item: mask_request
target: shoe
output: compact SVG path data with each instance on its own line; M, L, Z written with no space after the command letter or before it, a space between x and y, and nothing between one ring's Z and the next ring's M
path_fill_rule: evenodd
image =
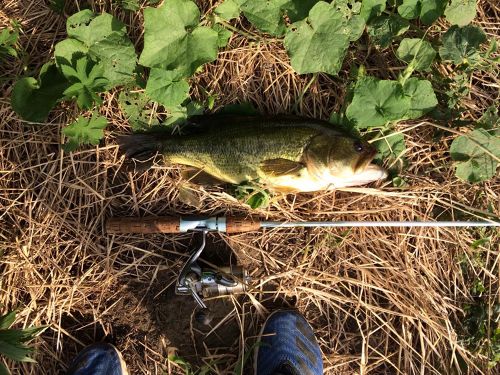
M289 310L283 310L272 313L268 318L264 324L258 339L259 343L255 350L254 363L255 375L323 375L323 369L322 354L311 327L302 315L295 311Z
M104 343L99 343L85 347L73 361L66 375L128 375L128 370L120 352L113 345Z

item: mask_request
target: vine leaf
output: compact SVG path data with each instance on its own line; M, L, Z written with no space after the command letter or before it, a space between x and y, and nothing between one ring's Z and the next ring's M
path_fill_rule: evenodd
M87 109L92 107L94 103L101 104L102 100L98 94L96 93L105 91L108 81L103 75L104 67L101 65L95 65L85 56L76 60L75 67L65 64L60 66L63 75L72 83L64 92L65 97L69 98L76 97L78 106L83 109Z
M431 111L438 103L437 99L430 81L426 80L421 80L414 77L408 79L404 84L403 88L405 95L410 98L410 105L407 109L406 115L403 119L416 119Z
M408 79L403 86L399 81L385 80L380 80L374 77L365 76L359 79L354 89L353 99L346 111L347 118L355 124L357 128L385 127L389 123L409 119L415 119L420 117L434 108L437 104L437 99L429 81L412 78Z
M289 1L287 0L246 0L241 6L244 16L256 27L260 30L276 36L280 36L284 34L286 30L286 25L284 19L285 7Z
M488 131L481 129L477 129L465 135L457 137L452 143L450 150L451 158L457 162L456 167L456 176L461 179L471 183L475 183L487 180L495 176L498 163L498 161L489 154L491 154L500 159L500 136L491 135Z
M110 14L104 13L97 16L89 10L83 10L69 17L67 21L67 32L69 37L55 45L55 54L57 65L72 63L78 58L86 54L95 64L101 65L102 76L108 80L107 89L133 82L137 59L134 46L127 35L125 25Z
M360 79L355 86L353 99L346 112L347 118L354 122L358 128L367 128L384 126L391 121L396 121L404 118L408 108L410 107L410 98L405 96L402 85L398 81L382 80L367 76Z
M167 71L162 69L152 68L150 74L146 88L146 93L152 100L156 101L166 107L171 107L179 105L188 97L189 90L190 88L188 83L178 71Z
M403 156L406 150L405 138L403 134L399 132L395 132L391 130L387 131L379 131L379 133L382 137L371 144L373 144L378 151L378 154L376 155L374 160L380 163L384 161L393 164L398 161L399 167L402 167L405 163Z
M473 65L481 61L481 57L479 51L480 45L486 42L487 38L483 30L478 27L470 25L461 28L455 25L454 24L442 37L442 45L439 50L439 53L442 59L446 61L450 61L457 65L464 64L468 64Z
M260 30L275 36L281 36L286 32L285 14L291 22L302 20L308 16L309 12L320 0L238 0L244 15L252 24ZM336 0L340 3L345 0Z
M148 107L149 99L144 92L122 91L118 97L118 101L120 108L123 112L132 128L135 131L143 131L160 124L157 117L155 115L153 110Z
M70 139L63 147L65 151L72 151L77 149L81 145L86 144L97 145L104 136L104 130L107 125L107 120L103 116L94 115L90 118L86 118L81 116L74 122L63 129L64 135Z
M10 56L15 57L19 56L15 48L17 42L19 37L19 29L9 30L8 28L4 28L4 29L0 31L0 60L5 56Z
M467 25L475 18L476 14L477 7L476 0L451 0L451 3L447 5L446 9L444 13L448 21L453 25L463 26Z
M215 12L218 16L225 20L229 21L235 18L238 18L240 13L240 5L246 0L226 0L216 7Z
M122 9L134 12L140 9L140 7L139 0L115 0Z
M367 27L368 34L374 43L379 45L383 48L388 47L396 37L401 35L408 30L410 26L409 21L398 15L382 15L372 19Z
M159 8L145 8L144 13L145 22L144 48L139 60L139 63L147 67L178 71L187 77L192 75L196 69L205 63L215 60L217 55L218 32L209 27L199 26L200 11L194 2L190 0L166 0Z
M305 19L308 15L310 11L320 0L289 0L285 7L287 12L287 16L288 16L291 22L296 22Z
M448 0L403 0L402 4L398 6L398 12L403 18L410 19L420 18L423 23L429 25L435 21L442 15L447 4Z
M429 69L436 55L436 52L430 43L424 40L416 38L404 38L401 42L396 54L398 58L407 63L415 70L421 71Z
M381 14L386 8L386 0L362 0L360 15L364 18L367 23L372 19L376 17L381 15Z
M228 30L223 26L219 24L213 24L212 29L216 31L218 34L217 43L218 48L222 48L226 47L232 35L232 32Z
M341 69L345 54L350 42L358 39L362 34L364 27L364 21L362 17L351 12L347 6L339 8L335 2L331 4L321 1L312 8L307 19L293 24L285 36L284 44L290 58L292 67L300 74L319 72L324 72L334 75Z
M32 77L26 77L22 78L15 83L11 96L11 105L15 112L25 120L36 122L41 122L46 120L51 110L64 96L64 91L68 88L70 84L53 63L45 63L41 69L38 80Z

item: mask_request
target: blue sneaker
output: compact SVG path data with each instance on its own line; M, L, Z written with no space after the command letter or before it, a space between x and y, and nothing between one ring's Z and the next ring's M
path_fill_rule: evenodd
M104 343L99 343L85 347L73 361L66 375L128 375L128 370L120 352L113 345Z
M273 312L265 322L258 339L261 344L255 350L254 365L255 375L323 375L323 366L321 350L316 340L312 329L304 317L295 311L287 310Z

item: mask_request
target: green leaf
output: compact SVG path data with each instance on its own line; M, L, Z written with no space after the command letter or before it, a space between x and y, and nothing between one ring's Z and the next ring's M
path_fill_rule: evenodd
M192 116L199 115L203 114L203 106L198 103L194 102L190 102L185 106L179 106L168 108L169 116L162 124L168 126L175 125L179 125L185 123L188 118Z
M403 89L406 97L410 98L410 104L403 119L416 119L431 111L438 103L438 102L430 81L424 80L420 80L417 78L410 78L405 83Z
M260 30L276 36L280 36L284 34L286 30L286 25L284 19L285 7L289 1L287 0L246 0L241 6L244 16L256 27Z
M85 9L71 16L67 20L66 28L68 36L78 40L85 44L88 47L103 40L107 37L116 33L122 35L126 33L125 25L108 13L103 13L98 16L88 9Z
M270 195L268 191L261 188L255 184L251 182L245 182L236 186L235 187L234 194L237 199L242 200L247 204L253 209L264 208L268 206L270 202Z
M150 129L152 127L160 124L157 117L152 109L149 108L149 98L142 92L136 92L125 90L120 92L118 99L119 106L124 113L129 123L134 131L142 131Z
M166 70L177 70L185 76L191 76L199 66L216 59L217 51L218 33L210 28L198 25L200 13L195 3L190 0L166 0L159 8L146 8L144 12L145 24L144 48L139 60L143 66L162 68Z
M430 25L440 17L443 13L445 7L448 0L403 0L402 4L398 8L398 12L403 18L408 19L412 19L419 18L425 24Z
M362 0L362 2L360 14L364 19L367 22L376 17L380 15L386 8L386 0Z
M59 71L53 63L47 63L42 66L38 80L32 77L28 77L22 78L16 82L12 91L11 98L11 103L12 107L17 114L27 121L42 122L46 120L50 112L57 102L63 98L65 90L69 87L70 83L66 79Z
M11 375L10 371L5 366L1 361L0 363L0 375Z
M287 15L291 22L296 22L305 19L308 15L310 11L320 0L289 0L285 7Z
M216 31L218 34L217 44L219 48L223 48L226 47L232 35L232 32L228 30L223 26L219 24L212 25L212 29Z
M114 87L124 85L133 82L135 78L134 73L137 64L137 57L134 46L128 38L116 33L110 35L106 38L96 43L89 48L89 56L95 61L99 61L99 65L103 65L103 71L102 76L108 80L107 89Z
M19 36L19 31L15 29L11 30L6 28L0 31L0 58L2 58L9 55L13 57L17 57L17 52L15 46L18 40Z
M115 0L115 1L122 9L134 12L140 9L140 7L139 0Z
M358 39L362 34L364 27L364 21L361 16L349 13L347 7L339 9L335 3L330 4L320 1L312 8L307 19L293 24L286 34L284 42L287 51L290 57L292 67L300 74L320 72L325 72L334 75L341 69L345 54L350 42Z
M355 86L353 99L346 112L348 119L354 122L358 128L367 128L384 126L391 121L396 121L404 118L411 102L410 98L406 96L400 83L396 81L381 80L369 76L359 79Z
M50 8L54 11L60 14L63 14L66 3L66 0L50 0L49 3Z
M498 163L489 153L500 159L500 137L492 135L483 129L477 129L465 135L457 137L452 143L450 149L450 153L453 160L457 161L456 168L456 174L458 178L471 183L475 183L487 180L495 176Z
M367 27L368 34L374 43L379 45L383 48L388 47L395 38L405 33L409 29L410 25L408 21L397 15L394 15L382 15L371 20Z
M84 55L88 55L93 62L102 66L102 76L108 80L107 89L133 82L137 59L134 46L126 34L126 28L124 24L109 14L105 13L97 16L89 10L83 10L67 19L67 30L69 38L56 44L54 53L58 67L62 64L71 65L79 58Z
M242 0L241 9L246 18L257 28L262 31L277 36L281 36L286 32L285 14L291 22L296 22L305 19L308 15L310 11L321 0ZM331 5L338 9L341 13L351 13L351 8L348 8L346 0L337 0ZM353 1L353 4L360 4Z
M108 81L107 79L103 77L104 66L99 64L95 65L85 56L76 60L74 66L66 65L61 63L60 68L65 77L73 84L62 93L68 98L76 97L78 106L83 109L87 109L92 107L94 103L101 104L102 100L98 94L96 93L105 91Z
M32 351L32 350L19 342L13 341L4 341L2 338L4 332L0 332L0 354L15 361L22 362L33 362L35 361L28 356Z
M373 77L366 76L359 79L354 89L353 99L346 112L347 118L355 123L357 128L383 127L390 122L409 119L415 119L420 117L434 108L437 104L437 100L431 85L429 81L412 78L408 79L404 85L397 81L385 80L380 80Z
M104 137L104 129L107 125L107 119L98 115L94 115L90 118L86 118L81 116L74 122L63 129L64 135L70 139L63 147L65 151L75 151L80 145L85 144L98 145L100 140Z
M150 74L146 88L146 93L152 100L156 101L166 107L171 107L179 105L188 97L189 90L190 88L188 83L177 71L167 71L162 69L152 68Z
M0 317L0 355L2 355L16 361L27 362L33 362L35 361L27 356L32 352L32 349L23 344L23 343L33 339L36 335L45 329L47 327L30 327L23 329L14 329L10 328L15 320L16 313L13 311ZM0 372L4 370L0 367Z
M5 330L10 328L14 322L16 317L16 312L14 311L12 311L0 317L0 330Z
M498 114L498 108L494 106L491 106L484 112L482 116L478 121L475 128L482 128L488 130L494 130L496 135L500 135L500 117Z
M451 3L447 5L446 9L444 13L448 21L453 25L464 26L468 24L475 18L476 14L476 0L451 0Z
M228 21L239 17L240 11L240 5L246 0L224 0L224 2L217 6L215 10L215 13L220 17Z
M268 192L266 191L259 191L261 192L254 193L247 199L245 203L249 205L252 209L263 208L267 207L269 204L270 200L270 196Z
M374 160L381 162L385 161L392 165L396 162L400 160L400 167L402 167L405 161L402 158L406 150L406 146L404 136L401 132L386 131L384 132L380 131L381 139L377 140L371 144L379 151Z
M481 28L471 25L463 27L453 26L442 36L442 45L439 50L440 55L442 60L451 61L456 65L465 64L473 65L479 62L481 59L479 52L480 45L486 42L487 39L485 34Z
M396 54L398 58L407 63L415 70L425 70L429 69L436 55L436 52L430 43L424 40L419 39L415 39L405 38L401 42Z

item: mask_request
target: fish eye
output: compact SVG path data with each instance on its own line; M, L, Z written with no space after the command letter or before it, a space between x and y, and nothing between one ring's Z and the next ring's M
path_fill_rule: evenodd
M364 151L364 147L361 141L358 140L354 142L353 145L356 152L362 152Z

